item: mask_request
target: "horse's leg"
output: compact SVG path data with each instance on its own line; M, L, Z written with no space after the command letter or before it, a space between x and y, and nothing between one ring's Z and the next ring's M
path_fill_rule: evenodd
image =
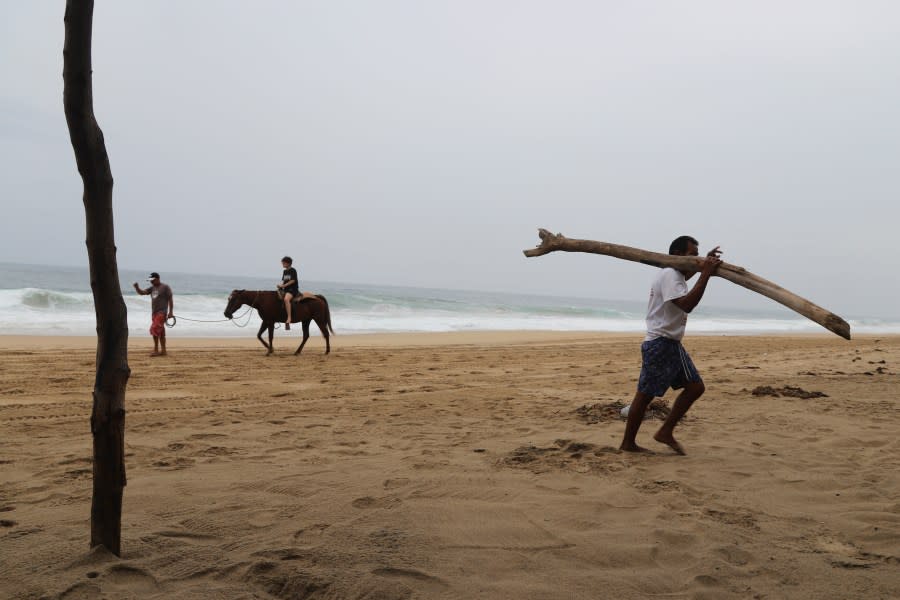
M268 354L272 354L274 350L273 339L275 325L274 321L268 323L268 329L269 349Z
M266 347L268 351L267 354L271 354L271 346L266 344L262 337L263 333L268 326L268 323L263 322L258 332L257 337L264 347ZM271 336L270 338L270 344L271 342Z
M297 349L294 354L298 356L302 350L309 337L309 328L310 320L302 320L302 328L303 336L302 341L300 345Z
M320 316L315 319L316 323L320 330L325 340L326 344L326 349L325 353L326 355L330 353L330 341L328 329L328 325L327 321L324 317Z

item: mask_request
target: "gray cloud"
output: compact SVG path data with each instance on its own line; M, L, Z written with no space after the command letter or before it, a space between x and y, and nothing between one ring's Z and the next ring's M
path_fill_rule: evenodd
M689 232L707 246L722 244L726 258L842 314L896 316L898 255L893 243L897 220L900 82L896 76L900 42L892 30L900 9L891 2L500 2L291 2L119 2L96 4L94 42L95 111L106 136L114 177L118 256L122 267L260 275L280 272L279 257L294 254L306 279L554 293L641 300L652 273L646 268L602 257L570 255L525 259L520 251L537 243L536 228L664 251L672 237ZM9 8L2 38L0 156L5 172L0 185L7 217L0 226L0 250L4 260L84 265L82 194L62 113L62 6L21 2ZM711 289L707 302L752 307L770 302L724 282Z

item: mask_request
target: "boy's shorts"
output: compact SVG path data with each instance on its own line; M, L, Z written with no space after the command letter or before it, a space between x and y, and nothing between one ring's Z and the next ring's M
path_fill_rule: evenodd
M152 336L157 337L161 337L165 335L165 330L166 312L156 312L152 314L152 322L149 331Z
M655 397L662 397L669 388L676 389L683 388L686 383L703 382L689 355L680 342L667 338L661 337L653 340L643 342L641 347L642 355L642 366L638 386L639 392Z

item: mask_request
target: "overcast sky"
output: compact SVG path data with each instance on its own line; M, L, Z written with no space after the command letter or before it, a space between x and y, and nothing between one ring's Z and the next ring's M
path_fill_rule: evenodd
M537 228L664 252L673 238L686 232L701 240L701 251L721 244L726 259L844 316L900 316L900 257L896 235L900 221L900 3L889 1L525 1L521 0L283 1L96 0L93 37L94 107L112 163L118 266L126 268L280 277L280 256L292 254L304 280L533 292L643 301L654 269L606 257L560 253L526 260L521 251L538 243ZM62 108L63 1L4 2L0 23L0 181L0 261L86 266L81 188ZM772 302L723 280L715 280L704 301L720 306L767 307Z

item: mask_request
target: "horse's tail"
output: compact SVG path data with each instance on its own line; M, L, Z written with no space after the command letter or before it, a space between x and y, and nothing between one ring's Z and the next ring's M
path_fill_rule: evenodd
M327 300L324 296L320 294L316 294L316 298L317 297L322 300L325 305L326 324L332 335L336 335L333 329L332 325L329 305Z

